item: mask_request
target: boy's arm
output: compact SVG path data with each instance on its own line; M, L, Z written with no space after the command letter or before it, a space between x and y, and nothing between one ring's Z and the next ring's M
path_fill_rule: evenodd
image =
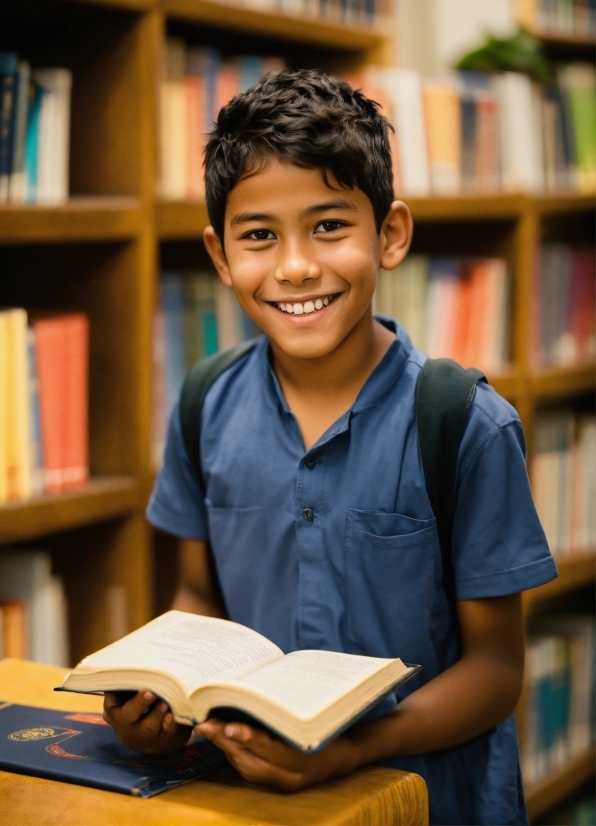
M104 718L114 729L120 741L132 749L149 753L166 753L182 746L187 742L191 733L191 727L176 724L166 703L158 700L150 691L143 689L129 699L115 692L107 693L104 700ZM205 541L185 539L181 541L178 590L172 607L176 609L204 615L226 618L209 547Z
M179 572L178 589L172 607L176 609L206 616L225 618L226 616L214 566L212 553L207 542L200 540L182 539L180 543Z
M403 700L391 713L370 723L356 726L330 744L324 751L314 755L305 755L263 732L242 724L209 721L195 728L224 750L231 763L250 781L266 783L286 791L296 790L328 778L345 774L360 766L391 757L429 752L459 744L481 734L501 722L513 711L521 690L524 660L524 636L520 594L508 596L457 602L462 637L463 649L460 661Z

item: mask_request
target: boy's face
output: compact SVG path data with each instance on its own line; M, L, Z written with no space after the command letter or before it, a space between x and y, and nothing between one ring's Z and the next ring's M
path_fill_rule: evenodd
M368 197L358 188L346 189L326 184L319 169L306 169L272 159L260 171L242 178L229 194L225 217L224 236L225 253L212 229L205 232L205 242L223 281L232 287L243 310L286 355L297 358L320 358L332 354L345 339L372 322L371 303L379 268L386 252L387 240L384 231L377 233L372 205Z

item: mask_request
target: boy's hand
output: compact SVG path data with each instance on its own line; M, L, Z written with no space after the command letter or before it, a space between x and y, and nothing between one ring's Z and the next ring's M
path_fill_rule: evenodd
M105 695L103 717L114 729L119 740L130 749L151 754L167 753L185 745L191 735L191 727L176 724L166 702L158 701L152 692L142 689L131 698L124 701L117 693L109 692Z
M249 782L265 784L285 792L295 792L331 777L346 774L354 770L359 763L355 745L346 737L339 737L321 752L311 755L305 754L266 732L242 723L232 723L211 719L195 727L194 732L206 737L224 752L229 762Z

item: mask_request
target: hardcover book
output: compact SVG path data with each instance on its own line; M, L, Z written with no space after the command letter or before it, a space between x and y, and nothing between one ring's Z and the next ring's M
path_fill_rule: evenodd
M227 765L224 755L210 743L201 741L167 755L142 755L127 748L118 741L113 731L100 714L59 711L0 702L0 769L142 797L150 797L173 787L208 774Z
M235 720L254 719L305 753L319 750L420 670L420 666L407 665L398 659L385 659L318 650L296 651L285 655L275 644L253 630L234 622L177 611L170 611L141 628L81 661L74 671L67 675L59 689L90 693L148 688L168 703L177 721L184 724L202 722L211 717Z

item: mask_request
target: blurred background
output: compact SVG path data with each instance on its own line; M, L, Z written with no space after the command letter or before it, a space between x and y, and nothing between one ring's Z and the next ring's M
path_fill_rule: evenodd
M525 688L517 711L529 809L533 823L594 824L594 600L596 529L594 198L596 187L595 1L579 0L244 0L3 0L0 9L0 307L0 370L0 654L67 666L168 609L176 584L177 542L148 526L143 513L163 452L167 420L187 367L197 360L258 333L212 270L200 237L207 221L201 168L205 136L221 105L266 74L288 65L322 68L343 77L377 101L393 125L394 191L409 204L416 224L412 251L397 271L380 273L375 310L399 318L424 352L480 367L520 414L528 441L528 467L536 503L561 577L524 595L528 648Z

